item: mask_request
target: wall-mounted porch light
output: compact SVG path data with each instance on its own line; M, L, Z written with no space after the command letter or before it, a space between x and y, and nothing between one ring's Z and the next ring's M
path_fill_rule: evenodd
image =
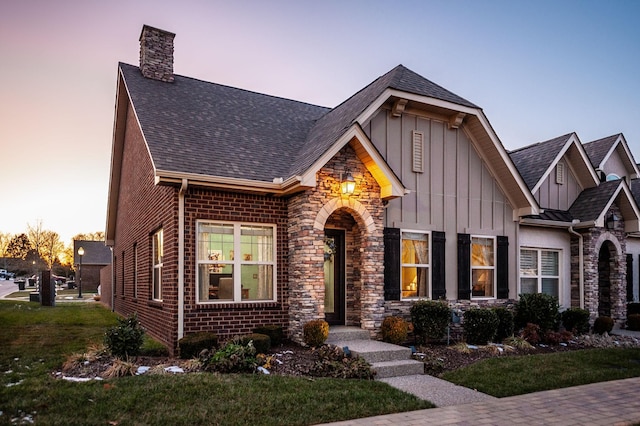
M343 181L342 176L341 178L341 193L347 195L351 195L354 193L355 189L355 180L349 171Z
M613 230L616 228L617 224L620 220L620 218L614 213L612 213L606 220L606 221L605 225L608 230Z

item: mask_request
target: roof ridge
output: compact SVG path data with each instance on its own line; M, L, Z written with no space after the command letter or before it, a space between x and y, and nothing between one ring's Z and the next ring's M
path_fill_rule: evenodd
M559 140L565 138L567 138L576 133L577 132L571 132L564 135L559 136L543 141L536 142L526 146L522 147L509 151L509 154L517 153L531 148L537 147L541 145Z

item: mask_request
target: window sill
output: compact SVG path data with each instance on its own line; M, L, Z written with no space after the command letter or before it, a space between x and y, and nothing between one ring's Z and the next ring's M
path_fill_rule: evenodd
M162 307L163 309L163 301L157 300L149 300L148 302L148 306L161 309Z
M196 303L196 309L201 310L226 310L230 309L267 308L280 308L280 303L273 301L243 301L241 302L229 301L226 302L204 302Z

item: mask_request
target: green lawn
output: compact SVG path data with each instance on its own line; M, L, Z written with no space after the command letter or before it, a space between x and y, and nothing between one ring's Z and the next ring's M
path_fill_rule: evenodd
M221 375L204 373L169 376L156 375L77 383L55 379L51 373L59 368L69 354L83 351L89 344L101 342L106 329L116 323L114 314L100 305L80 303L59 304L53 308L42 307L35 303L8 301L0 301L0 424L15 424L12 419L35 420L36 424L59 425L104 425L109 423L123 425L206 425L216 424L235 425L255 424L274 425L301 425L335 421L432 407L432 405L380 382L355 380L297 378L255 375Z
M609 349L590 349L566 352L489 359L454 371L445 373L443 379L498 397L504 397L585 384L640 376L640 349L636 348L623 349L619 348Z

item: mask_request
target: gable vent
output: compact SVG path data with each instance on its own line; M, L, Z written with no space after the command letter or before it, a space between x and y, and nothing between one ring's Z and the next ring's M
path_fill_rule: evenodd
M424 136L423 132L413 130L412 135L412 153L413 157L412 166L413 172L424 173Z
M556 168L556 183L561 185L565 183L565 164L562 162L558 162Z

